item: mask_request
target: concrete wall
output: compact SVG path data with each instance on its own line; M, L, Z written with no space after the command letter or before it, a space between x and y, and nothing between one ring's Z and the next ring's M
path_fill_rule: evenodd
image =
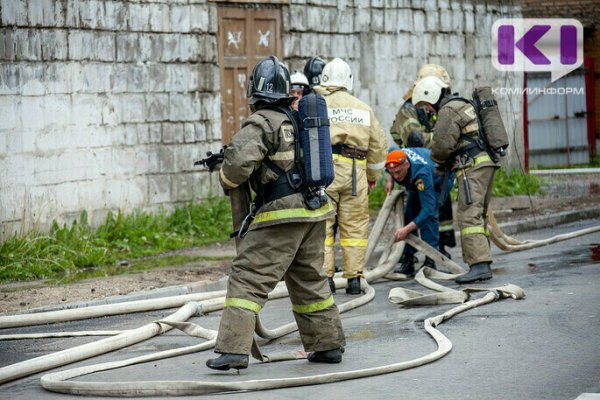
M20 229L46 228L51 220L69 221L87 209L93 224L102 222L109 210L155 209L161 206L167 207L219 192L209 174L193 172L193 160L208 149L220 147L220 103L216 37L216 7L203 2L172 1L136 2L103 1L1 0L0 5L2 27L0 33L0 238Z
M154 210L221 193L214 175L192 168L192 162L209 150L219 149L221 141L219 67L217 63L217 3L204 0L128 0L0 0L0 240L13 232L47 228L53 219L68 223L86 209L94 225L103 221L108 211ZM457 90L468 94L475 85L522 87L522 76L496 72L491 65L491 26L498 17L519 15L519 5L501 5L494 1L480 2L437 0L413 1L353 0L292 0L282 6L285 61L294 69L301 69L307 59L317 54L325 58L341 57L347 60L355 73L355 95L372 105L384 128L388 131L406 89L412 84L419 65L436 62L447 68ZM499 99L510 133L518 139L510 162L518 166L515 148L522 154L521 98Z

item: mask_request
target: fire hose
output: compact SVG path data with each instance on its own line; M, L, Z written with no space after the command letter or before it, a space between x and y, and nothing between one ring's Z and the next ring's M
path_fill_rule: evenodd
M425 321L425 329L437 343L438 350L417 359L379 367L314 376L235 382L231 383L191 381L165 382L76 382L68 380L74 377L127 365L213 348L215 332L184 321L196 314L200 309L205 312L221 309L223 292L206 293L203 301L184 304L179 311L169 317L133 330L121 332L114 337L0 368L0 383L5 382L103 353L147 339L175 327L189 334L207 339L207 341L198 345L153 354L122 361L79 368L44 375L41 380L43 388L58 392L97 395L117 395L121 396L201 394L240 390L261 390L333 382L395 372L425 364L437 360L449 352L452 346L450 341L435 328L444 321L466 310L503 298L524 298L524 292L513 284L497 288L470 288L459 291L447 288L432 281L437 280L451 279L465 272L462 268L433 249L417 237L410 235L405 241L435 260L439 268L450 272L445 273L427 268L421 269L414 280L438 293L423 295L414 291L392 289L388 297L391 302L401 305L463 303L461 305ZM400 258L405 242L392 242L385 245L375 269L365 269L365 278L361 283L366 295L339 306L341 312L370 301L375 292L368 283L382 278L407 279L399 274L390 273ZM387 198L371 231L367 252L368 260L374 254L376 245L394 210L394 226L402 226L402 192L395 191ZM515 246L539 246L542 241L521 242L502 234L491 212L489 220L493 240L514 251ZM55 314L50 318L38 315L32 319L15 316L0 317L0 328L34 325L36 319L48 323L53 320L60 321L63 315ZM267 338L279 337L297 329L294 322L271 331L258 322L257 335ZM268 298L284 297L288 291L278 285ZM468 301L469 294L478 291L489 291L483 298ZM83 312L66 315L67 320L90 318ZM545 240L547 244L576 236L560 235L560 239L552 238ZM335 283L338 288L345 287L346 280L336 276ZM303 358L307 356L301 352L295 355L287 355L282 359ZM264 355L264 362L273 361L273 356ZM69 313L78 310L64 310L57 313ZM72 353L79 354L81 358L73 357ZM583 230L591 233L599 229ZM111 305L112 309L122 308Z

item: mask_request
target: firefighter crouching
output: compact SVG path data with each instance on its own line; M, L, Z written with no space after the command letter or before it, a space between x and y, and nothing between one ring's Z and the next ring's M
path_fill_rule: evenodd
M371 107L350 94L352 89L353 79L349 65L338 57L325 65L321 77L320 85L313 89L323 96L327 104L329 118L331 142L334 162L335 180L326 190L337 212L337 222L343 258L343 277L349 280L346 291L350 294L360 294L360 278L363 273L368 237L368 191L374 187L384 166L387 153L387 139ZM327 222L325 249L325 271L330 280L330 287L335 291L332 279L335 272L334 231L335 217L330 217Z
M252 113L233 137L225 152L220 174L221 185L227 190L236 188L248 181L255 194L256 212L245 237L240 241L228 281L226 299L215 348L220 357L206 361L209 368L222 370L247 368L257 316L267 300L267 296L283 277L288 288L293 312L305 350L311 353L307 359L313 362L340 363L345 342L339 314L322 267L326 220L336 215L329 201L315 210L307 209L302 194L281 182L287 182L287 176L280 177L277 171L294 172L295 143L293 127L287 114L273 108L277 106L289 108L294 98L289 95L290 78L289 71L276 57L270 57L259 62L253 70L248 89Z
M491 196L495 171L500 165L494 162L479 139L479 126L475 109L471 104L449 93L448 85L438 78L432 76L423 79L415 86L412 99L416 107L424 106L437 113L438 117L431 144L431 159L438 164L456 171L458 182L457 219L460 230L463 260L470 268L469 272L456 278L456 283L467 283L492 278L491 266L492 260L486 221L487 210Z

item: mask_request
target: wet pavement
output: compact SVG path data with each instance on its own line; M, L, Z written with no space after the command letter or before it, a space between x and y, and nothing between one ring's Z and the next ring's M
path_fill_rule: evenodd
M527 296L524 300L503 300L462 313L440 325L439 329L453 344L452 352L436 362L413 369L374 377L314 386L218 395L219 399L305 399L309 398L350 399L360 397L367 399L517 399L574 399L583 393L600 393L600 285L600 232L527 251L506 253L494 250L494 279L474 285L480 287L496 287L510 282L523 288ZM388 302L387 295L391 288L400 286L424 292L429 292L413 281L403 282L382 281L373 285L376 291L374 301L342 315L347 344L343 362L338 365L316 365L303 360L264 364L252 360L249 368L238 375L234 372L213 372L203 365L213 355L211 351L171 358L95 374L75 379L89 381L194 380L228 382L313 375L386 365L423 356L435 350L436 344L423 329L423 320L454 307L450 305L402 308ZM45 326L5 330L0 333L134 328L172 314L174 309ZM96 340L88 337L7 341L0 342L1 366L28 359ZM56 369L60 370L195 344L200 341L176 330L165 335L104 355ZM0 398L29 399L102 398L87 396L72 396L47 392L39 384L42 373L0 385ZM289 299L270 301L260 314L266 326L272 328L292 321ZM598 225L600 218L514 235L520 239L539 239ZM265 353L302 348L296 332L262 346ZM216 330L220 315L217 311L191 321ZM339 304L354 298L341 291L334 297ZM454 259L460 261L459 248L451 250ZM459 288L454 282L444 282L448 287ZM188 399L199 397L185 396L179 398Z

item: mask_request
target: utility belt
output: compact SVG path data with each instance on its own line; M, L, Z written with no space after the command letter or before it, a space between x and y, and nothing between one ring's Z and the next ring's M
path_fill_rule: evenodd
M460 137L461 140L465 140L469 143L452 153L451 159L456 160L457 158L461 158L464 160L465 156L473 160L477 157L477 155L486 149L485 145L478 137L474 137L463 133Z
M301 177L295 167L293 169L283 174L278 175L277 179L265 185L263 189L262 204L265 204L278 199L300 192L300 188L302 183Z
M262 205L289 195L300 192L303 183L301 174L295 165L290 171L284 171L269 159L266 159L265 164L272 170L277 173L277 179L264 185L262 192L262 194L256 203L258 209Z
M351 146L344 144L337 144L332 146L332 154L339 154L345 157L352 159L352 191L351 196L357 196L356 181L356 160L366 160L367 156L367 150L356 146Z
M360 148L356 146L352 146L344 144L337 144L332 146L332 154L339 154L345 157L355 159L362 160L366 160L367 156L367 150Z

